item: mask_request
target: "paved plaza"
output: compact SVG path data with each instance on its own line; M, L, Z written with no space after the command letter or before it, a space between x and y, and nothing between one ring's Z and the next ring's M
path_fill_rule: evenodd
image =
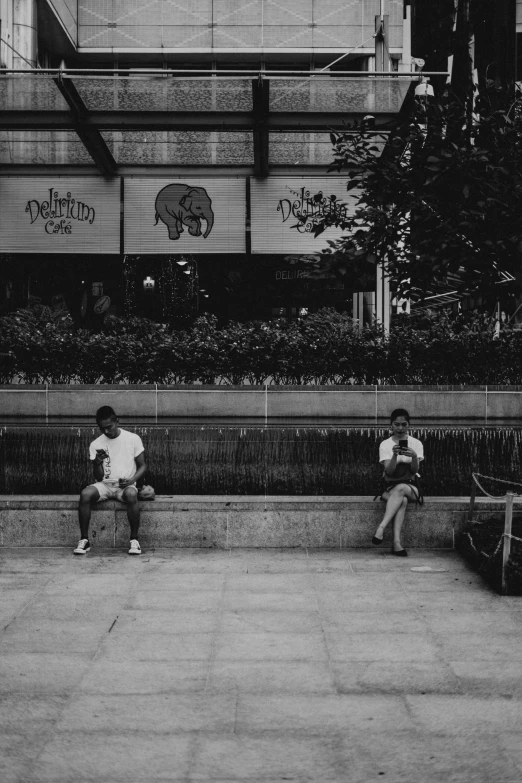
M522 779L522 598L497 596L454 551L414 550L403 560L378 549L316 550L229 550L155 549L133 559L124 551L92 549L87 556L73 557L69 548L15 548L0 550L0 730L2 783L83 783L154 783L158 781L246 782L304 781L356 783L519 783Z

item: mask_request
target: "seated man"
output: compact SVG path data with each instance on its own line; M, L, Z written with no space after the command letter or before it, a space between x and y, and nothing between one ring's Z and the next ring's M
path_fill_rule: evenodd
M74 552L77 556L85 554L90 550L88 535L92 504L112 498L126 504L130 530L130 545L129 554L134 555L142 554L138 538L140 512L136 483L144 474L146 470L143 445L140 436L119 427L119 421L113 409L108 406L103 406L96 412L96 420L102 434L90 444L89 451L95 482L82 490L79 505L79 519L81 538Z

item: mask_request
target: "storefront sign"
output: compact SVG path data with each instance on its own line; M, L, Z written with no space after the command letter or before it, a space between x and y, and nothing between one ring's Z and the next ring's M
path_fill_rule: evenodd
M181 178L125 179L125 253L188 253L192 254L213 253L245 253L246 184L244 179L185 177Z
M294 221L292 227L300 233L316 233L325 219L344 219L348 213L346 205L339 201L335 194L325 195L321 189L315 193L303 186L297 191L291 191L291 196L278 201L277 211L281 213L282 221L286 223L290 218Z
M105 312L109 308L111 301L109 296L106 295L99 298L94 304L93 310L97 314L101 314Z
M355 211L358 195L354 191L346 192L346 177L271 177L264 180L251 180L251 199L252 253L319 253L326 247L329 240L336 240L343 234L343 230L333 227L328 228L323 232L319 231L320 225L325 217L344 218Z
M71 253L119 253L120 180L107 181L92 177L57 177L5 177L0 180L0 206L2 218L0 222L0 246L6 252Z
M300 269L302 270L275 270L275 279L279 281L280 280L291 280L300 279L308 277L307 271Z
M47 200L40 201L36 199L29 199L24 211L29 213L31 225L40 219L39 225L43 227L46 233L51 234L65 233L70 235L75 221L86 222L92 225L95 221L96 215L94 208L73 197L70 191L61 194L58 188L50 187L47 196Z

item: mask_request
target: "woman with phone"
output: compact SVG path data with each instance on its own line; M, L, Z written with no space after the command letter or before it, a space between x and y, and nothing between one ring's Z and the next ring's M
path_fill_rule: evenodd
M408 434L410 419L408 411L404 409L395 409L391 415L391 437L381 443L379 449L379 462L383 467L386 486L380 497L387 502L384 516L372 539L374 545L382 544L385 529L389 523L393 522L393 533L392 554L405 558L408 553L402 546L400 537L408 502L423 504L423 499L418 480L419 463L424 459L423 446L420 441Z

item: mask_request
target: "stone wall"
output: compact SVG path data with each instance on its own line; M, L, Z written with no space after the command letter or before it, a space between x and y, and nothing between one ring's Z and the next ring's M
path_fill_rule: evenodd
M172 496L141 503L142 519L140 539L143 548L162 547L224 548L247 547L299 547L324 548L371 547L371 538L382 516L384 504L367 497L336 497ZM0 546L8 547L49 546L73 546L78 539L77 496L50 496L32 497L0 496ZM423 508L408 508L402 539L404 547L453 549L456 535L467 527L468 498L427 498ZM97 506L93 512L89 537L93 547L115 548L128 546L129 530L125 509L118 503L108 501ZM504 504L485 500L477 502L474 519L489 515L494 511L503 514ZM385 552L391 548L391 531L388 527L382 548Z

